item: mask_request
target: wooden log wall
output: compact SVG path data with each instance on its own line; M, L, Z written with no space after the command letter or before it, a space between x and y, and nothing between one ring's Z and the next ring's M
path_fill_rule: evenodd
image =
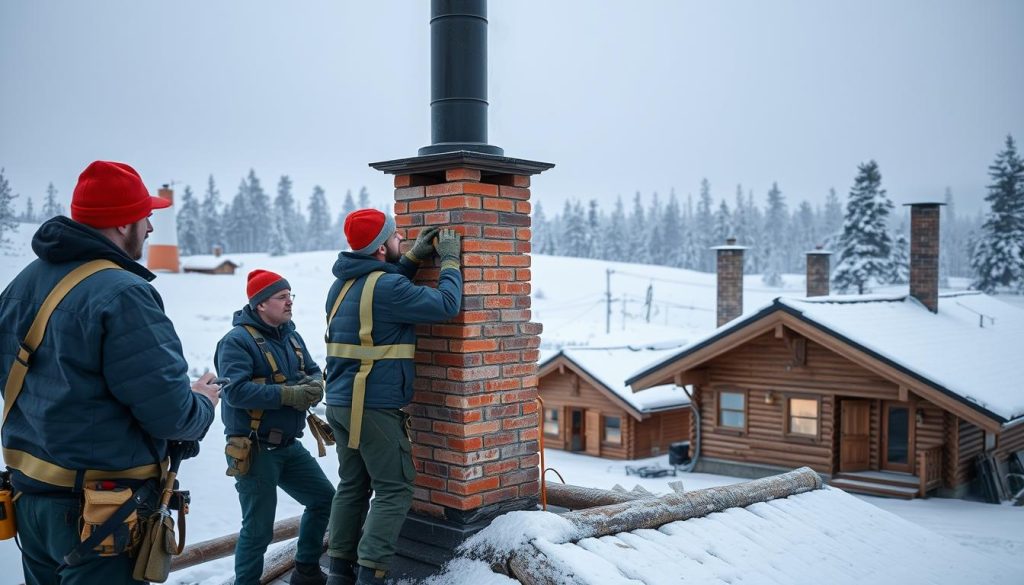
M559 435L556 440L549 436L545 436L545 447L567 450L570 446L571 418L570 409L580 409L601 412L603 425L603 416L617 416L621 418L622 428L622 445L616 445L605 443L600 443L600 453L593 453L602 457L617 459L628 459L635 433L630 428L635 421L628 413L598 390L567 368L564 373L552 372L541 379L539 385L540 396L544 400L545 408L559 408Z

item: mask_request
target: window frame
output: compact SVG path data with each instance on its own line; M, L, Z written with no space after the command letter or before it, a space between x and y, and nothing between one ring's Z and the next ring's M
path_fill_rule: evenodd
M822 416L822 401L820 395L808 394L783 393L783 435L787 438L791 439L819 441L821 437L823 417ZM815 434L805 434L791 431L791 409L790 401L794 399L805 400L809 400L816 403L816 430ZM807 417L798 417L806 419Z
M748 431L749 417L749 399L750 393L748 389L729 387L722 387L715 390L715 430L720 431L738 434L746 434ZM743 423L742 427L738 426L726 425L722 423L722 416L723 410L734 412L740 412L735 409L722 409L722 394L736 394L742 396L743 400Z
M624 446L624 418L621 413L610 415L603 413L601 415L601 444L616 447ZM618 419L619 423L618 429L619 431L619 440L616 442L607 440L607 420L610 418Z
M563 408L555 406L557 407L544 407L542 415L542 431L545 437L560 439L562 435L562 427L561 423L563 418L562 413ZM548 420L546 416L548 411L552 412L556 417L555 422L557 426L557 433L549 433L547 430L547 426Z

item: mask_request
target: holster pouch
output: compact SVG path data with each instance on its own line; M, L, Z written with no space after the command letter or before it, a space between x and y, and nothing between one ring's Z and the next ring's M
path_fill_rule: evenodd
M145 532L133 570L133 580L162 583L167 580L170 570L172 556L180 554L175 538L174 521L169 514L154 513L145 523Z
M228 467L226 471L226 475L231 476L243 476L248 473L251 466L253 454L252 441L249 437L239 436L227 437L227 443L225 448L225 452L227 459Z
M9 470L0 471L0 540L5 540L13 538L17 534L15 512L13 503L14 499L14 492L11 483Z
M114 489L96 489L87 487L83 489L84 497L80 538L84 542L120 508L132 498L133 492L129 487L118 487ZM111 534L106 537L93 549L96 554L104 557L115 556L125 552L133 552L140 539L137 511L133 510L122 523L116 526Z

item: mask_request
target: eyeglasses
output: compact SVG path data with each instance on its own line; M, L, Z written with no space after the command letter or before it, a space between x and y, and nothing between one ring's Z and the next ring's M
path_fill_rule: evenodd
M274 300L281 301L290 301L288 300L294 301L295 297L295 294L286 293L270 297Z

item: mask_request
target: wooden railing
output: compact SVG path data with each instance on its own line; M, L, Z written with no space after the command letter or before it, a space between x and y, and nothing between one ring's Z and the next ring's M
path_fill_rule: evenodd
M919 497L926 497L927 492L935 488L941 487L942 483L943 465L943 448L941 445L918 453L918 458L917 473L919 480Z

